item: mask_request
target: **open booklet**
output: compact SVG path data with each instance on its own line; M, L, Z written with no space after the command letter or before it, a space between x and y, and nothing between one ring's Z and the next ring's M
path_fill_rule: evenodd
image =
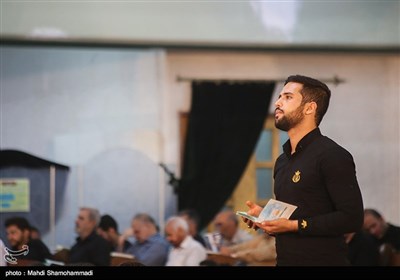
M249 215L245 212L241 211L237 211L236 214L244 217L254 222L260 223L266 220L272 220L280 218L284 218L288 219L296 209L298 207L297 206L280 201L274 199L270 199L263 209L258 217L253 216Z

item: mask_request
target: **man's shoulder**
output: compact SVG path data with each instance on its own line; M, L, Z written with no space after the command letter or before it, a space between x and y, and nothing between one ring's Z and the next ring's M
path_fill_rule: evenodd
M153 235L147 239L147 242L154 243L158 243L156 244L160 243L162 244L169 243L164 239L166 238L162 237L159 233L157 233Z
M351 155L349 151L345 148L339 144L337 142L326 136L323 136L315 140L314 145L315 145L321 148L320 150L325 153L337 153L342 154Z
M280 154L276 160L276 163L283 162L289 159L288 158L288 157L284 152Z
M388 231L391 232L396 233L396 234L400 234L400 229L400 227L392 224L388 223ZM400 235L399 235L399 239L400 237Z
M31 248L43 248L43 247L47 249L47 246L46 245L42 240L38 239L30 239L28 243L28 246Z

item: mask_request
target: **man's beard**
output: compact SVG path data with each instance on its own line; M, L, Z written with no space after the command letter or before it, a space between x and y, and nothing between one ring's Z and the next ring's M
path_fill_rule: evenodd
M288 131L298 125L304 118L303 111L304 105L300 105L296 110L286 115L284 115L279 119L275 119L275 127L283 131Z

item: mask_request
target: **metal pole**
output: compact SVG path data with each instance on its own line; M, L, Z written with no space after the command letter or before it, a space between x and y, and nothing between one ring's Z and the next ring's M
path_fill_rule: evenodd
M55 187L56 173L56 169L54 165L50 165L50 195L49 202L50 200L49 210L49 214L50 234L50 248L55 249Z

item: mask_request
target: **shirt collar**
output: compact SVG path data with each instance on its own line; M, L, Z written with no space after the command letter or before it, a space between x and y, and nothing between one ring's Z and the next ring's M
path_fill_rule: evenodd
M316 128L304 136L298 143L295 150L295 153L297 153L304 149L312 142L318 137L322 135L319 128L318 127ZM291 156L291 150L290 139L288 139L283 146L283 150L285 154L289 157Z
M190 235L187 235L183 241L181 243L178 248L180 249L184 249L188 247L190 245L192 238Z
M91 240L95 238L97 234L94 229L85 239L83 239L80 237L79 236L76 238L77 242L85 242Z

